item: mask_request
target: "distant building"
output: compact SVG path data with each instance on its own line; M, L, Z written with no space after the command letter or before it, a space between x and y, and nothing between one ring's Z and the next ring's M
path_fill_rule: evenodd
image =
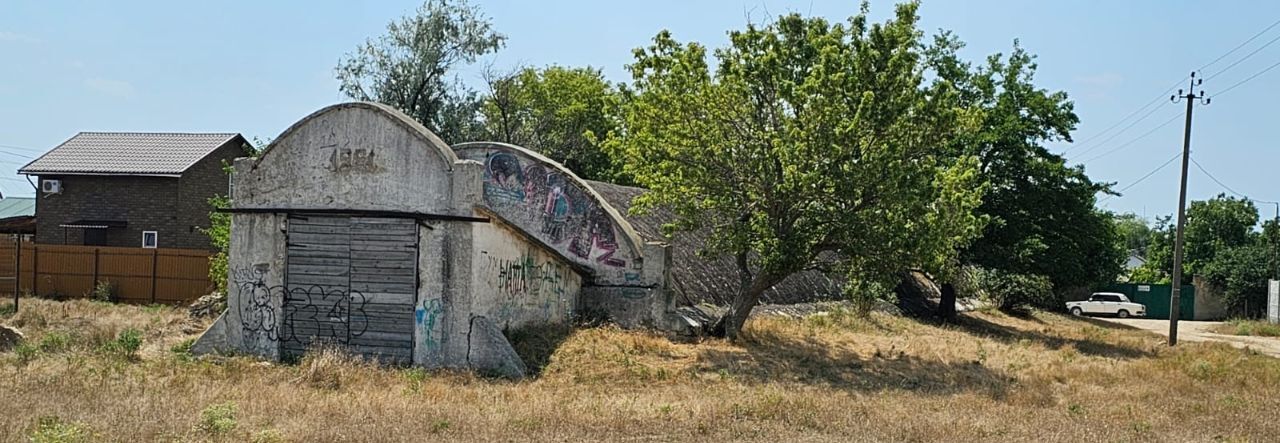
M0 199L0 233L9 234L33 234L35 230L35 199L31 197L5 197Z
M1140 267L1146 263L1145 258L1138 252L1140 251L1130 251L1125 263L1125 269L1128 271L1132 271Z
M223 168L235 158L244 155L247 141L238 133L137 133L81 132L20 169L18 173L37 177L38 190L35 201L36 243L128 247L210 249L209 239L199 229L209 225L210 197L228 194L229 178Z

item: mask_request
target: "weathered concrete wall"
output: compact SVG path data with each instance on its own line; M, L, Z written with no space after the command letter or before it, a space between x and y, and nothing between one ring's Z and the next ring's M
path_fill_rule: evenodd
M666 288L669 251L666 245L642 242L626 220L588 186L557 164L521 148L472 143L461 157L424 128L393 109L371 103L349 103L322 109L289 128L257 159L237 159L232 183L234 209L256 209L264 213L238 213L233 216L229 300L231 307L223 323L227 346L271 359L280 359L282 336L291 333L285 287L289 249L287 212L312 209L348 211L392 211L377 216L419 218L416 282L412 310L412 363L429 367L462 367L497 371L509 376L524 371L501 331L528 326L569 322L584 306L603 311L621 325L669 328L675 318L670 292ZM297 235L326 241L316 247L353 244L314 229ZM491 223L455 220L436 215L490 217ZM297 257L326 260L326 255L298 252ZM297 266L344 266L330 263L302 264ZM361 245L379 245L375 238Z
M492 143L464 143L453 147L460 157L483 162L483 198L486 205L505 219L578 264L593 269L595 281L611 284L626 284L638 281L643 267L642 242L627 221L582 181L557 163L522 148Z
M502 329L509 330L533 325L566 323L572 320L583 279L569 265L540 246L532 243L509 228L496 223L473 225L474 253L471 258L474 272L473 285L473 314L485 316Z
M268 207L349 209L371 209L447 213L452 209L450 171L457 158L448 146L398 112L393 113L377 105L365 103L348 103L327 108L309 116L285 131L247 171L235 180L236 206L241 208Z
M1197 276L1193 280L1193 285L1195 288L1194 313L1194 320L1221 320L1229 317L1229 312L1222 300L1221 294L1207 281Z
M243 352L277 361L281 357L279 344L284 297L285 244L284 239L285 217L272 214L234 214L232 218L232 239L228 255L229 262L228 279L228 308L225 318L225 334L228 346Z
M669 254L665 244L644 242L629 222L585 182L559 164L525 148L497 143L478 142L453 145L457 156L483 163L483 199L485 207L578 266L589 270L579 301L582 308L598 311L624 327L647 326L667 329L674 321L674 305L667 289Z

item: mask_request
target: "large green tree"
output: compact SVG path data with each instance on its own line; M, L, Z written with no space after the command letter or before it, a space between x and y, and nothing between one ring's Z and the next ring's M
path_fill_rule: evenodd
M851 292L889 291L901 270L918 266L940 271L954 264L958 249L979 233L981 221L971 210L981 201L981 186L974 159L939 156L939 147L949 143L961 118L952 90L945 84L926 85L916 3L898 5L895 17L881 24L868 24L866 9L843 24L788 14L769 24L730 33L730 44L715 51L716 69L709 68L706 50L697 43L680 44L665 30L655 37L651 46L635 50L631 86L624 89L623 126L610 144L625 160L625 170L650 191L637 199L637 208L667 207L676 215L670 229L710 229L706 250L735 258L740 285L727 312L712 331L735 338L761 293L791 274L830 261L849 275Z
M1204 201L1193 201L1188 209L1184 237L1185 265L1184 270L1187 275L1199 275L1217 256L1218 252L1251 244L1254 240L1254 228L1258 223L1259 217L1257 209L1251 201L1221 194L1212 199Z
M506 37L494 30L488 18L477 7L467 4L465 0L427 0L415 13L390 23L385 35L369 39L354 52L344 56L335 70L341 91L353 99L375 101L395 107L421 123L451 144L478 138L484 132L479 116L481 101L479 94L463 85L455 73L456 68L475 62L477 58L500 49Z
M961 256L964 263L1010 273L1047 276L1056 288L1079 287L1109 281L1117 276L1124 255L1110 214L1095 210L1096 194L1110 192L1107 184L1093 182L1080 166L1068 167L1062 157L1049 151L1046 144L1061 140L1070 141L1070 134L1079 120L1066 93L1035 86L1035 59L1016 42L1010 55L994 54L975 68L956 54L964 46L954 35L944 32L937 36L928 50L929 62L939 81L958 88L961 105L971 110L979 122L971 131L962 132L950 147L952 155L977 157L983 178L991 185L978 212L990 218L980 238L972 243Z
M583 178L627 184L629 180L621 172L621 165L602 149L603 139L617 127L617 91L604 78L600 70L591 68L569 68L552 66L543 69L525 68L506 75L489 75L488 81L491 90L482 107L486 131L490 139L523 146L537 151L561 163Z
M1140 257L1146 256L1151 237L1151 228L1144 219L1137 215L1132 213L1126 213L1114 216L1113 221L1115 225L1115 229L1120 241L1120 248L1129 253L1133 253Z

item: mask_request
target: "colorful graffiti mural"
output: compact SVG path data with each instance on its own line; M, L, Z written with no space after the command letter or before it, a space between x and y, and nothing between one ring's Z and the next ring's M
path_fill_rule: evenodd
M618 236L610 216L592 196L562 171L534 162L522 162L520 157L508 152L494 151L486 155L483 187L485 202L508 215L513 211L524 222L532 223L536 235L576 257L613 267L625 267L628 260L616 255L619 251Z

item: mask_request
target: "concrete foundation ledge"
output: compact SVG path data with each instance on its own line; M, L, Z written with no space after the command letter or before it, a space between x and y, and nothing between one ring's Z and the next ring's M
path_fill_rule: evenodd
M474 316L471 321L470 330L468 336L468 346L467 363L469 368L483 374L493 375L513 379L520 379L525 377L527 373L527 368L501 330L490 320L483 316Z
M227 338L227 321L226 314L224 311L215 321L193 344L190 351L194 355L219 354L228 354L231 350Z

